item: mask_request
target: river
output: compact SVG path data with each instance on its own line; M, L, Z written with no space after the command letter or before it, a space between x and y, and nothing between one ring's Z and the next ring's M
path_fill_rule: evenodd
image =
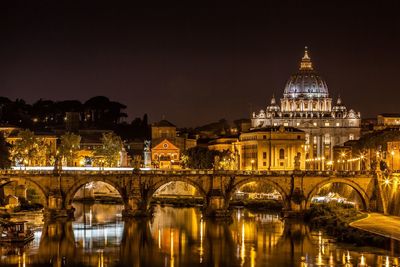
M123 220L121 216L122 206L101 204L86 205L75 203L75 220L66 222L43 223L40 214L25 216L35 230L35 240L25 247L5 246L0 247L0 266L94 266L98 267L115 266L191 266L328 266L398 266L400 260L397 255L388 251L367 247L357 247L338 243L320 232L312 232L303 222L292 220L282 220L278 215L260 212L252 212L242 209L234 210L232 223L216 222L204 219L198 208L178 208L156 206L152 220Z

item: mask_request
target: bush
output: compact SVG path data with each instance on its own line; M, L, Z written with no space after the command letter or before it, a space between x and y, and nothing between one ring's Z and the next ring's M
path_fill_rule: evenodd
M372 244L380 247L384 247L386 243L386 239L383 237L371 234L367 232L354 228L348 225L352 222L366 217L366 215L358 211L352 207L345 206L340 204L331 203L327 204L323 204L313 205L306 213L304 218L310 225L311 229L323 229L328 235L335 236L338 241L352 243L359 245Z
M28 201L24 198L19 198L20 205L14 209L14 212L23 211L32 211L41 210L43 207L43 205L39 203L32 203Z

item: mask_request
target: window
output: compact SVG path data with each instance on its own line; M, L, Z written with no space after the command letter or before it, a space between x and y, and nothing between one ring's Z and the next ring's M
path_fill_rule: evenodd
M350 134L349 136L349 140L354 140L354 134Z
M297 122L296 125L299 126L301 124Z
M266 139L266 135L263 135L263 139Z
M265 152L263 152L263 159L266 159L267 153Z
M265 167L266 166L266 162L263 162L263 166Z
M338 123L337 121L336 126L339 127L340 125L339 121Z
M280 149L279 152L279 159L281 160L285 159L285 153L284 149Z
M317 123L315 122L312 124L315 126L317 126Z
M288 123L286 122L282 125L287 126L288 126Z
M325 122L324 126L325 125L326 126L330 126L330 123L329 122Z

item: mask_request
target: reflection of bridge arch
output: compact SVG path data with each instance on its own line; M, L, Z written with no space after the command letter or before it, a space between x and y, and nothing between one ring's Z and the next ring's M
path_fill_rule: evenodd
M189 177L173 176L175 177L170 177L166 179L164 178L160 179L153 184L152 189L149 193L149 202L153 196L155 192L164 186L172 182L181 182L186 183L194 187L199 194L205 199L206 199L207 194L203 185L193 179L187 178ZM201 181L201 179L198 180Z
M353 181L354 180L343 178L330 178L329 180L325 180L315 185L313 189L310 191L306 197L306 208L308 209L310 206L312 197L316 195L318 192L318 190L325 186L329 184L338 183L347 185L351 187L359 196L361 200L363 207L364 210L368 209L369 205L369 198L367 193L358 183Z
M123 189L111 179L105 178L106 177L102 177L100 178L82 178L76 181L69 189L66 193L65 201L65 205L68 207L71 206L73 200L75 195L78 191L80 189L85 185L91 182L102 182L107 184L111 186L118 191L118 192L122 199L124 204L126 205L127 201L126 193L122 191Z
M48 207L48 190L47 190L39 183L33 179L29 177L20 177L16 178L11 178L8 180L13 181L14 181L18 183L21 179L22 180L29 185L33 186L36 190L37 188L39 192L43 198L43 203L45 208Z
M245 185L253 182L260 183L264 183L271 186L275 189L281 194L282 198L282 202L284 206L285 209L290 207L289 198L289 192L286 192L282 186L276 181L274 181L274 178L267 178L252 177L248 178L245 178L240 180L235 184L233 189L230 194L234 194L240 188Z

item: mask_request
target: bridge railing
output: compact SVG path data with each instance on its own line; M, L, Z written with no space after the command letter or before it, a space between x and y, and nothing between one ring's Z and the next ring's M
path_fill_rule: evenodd
M108 169L106 168L102 169L98 168L89 170L73 169L64 169L55 171L54 169L35 169L22 168L18 169L12 169L0 170L0 175L76 175L125 175L129 174L154 175L169 175L171 176L176 175L180 176L185 175L208 175L235 176L239 175L250 176L291 176L291 175L308 177L315 176L322 176L329 177L333 176L340 177L353 177L363 175L371 175L374 173L365 171L361 172L353 171L304 171L292 170L280 171L236 170L220 170L198 169L165 170L159 169L151 169L133 170L133 168L119 168Z

